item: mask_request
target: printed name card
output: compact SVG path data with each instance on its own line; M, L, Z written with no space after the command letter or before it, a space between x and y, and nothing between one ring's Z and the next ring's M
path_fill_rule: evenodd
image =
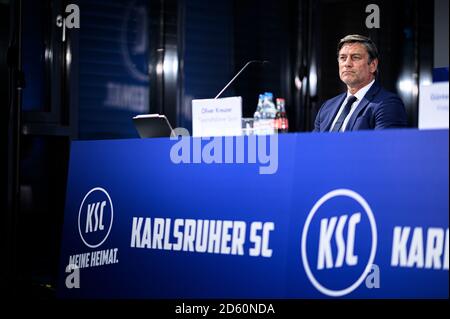
M211 99L201 99L192 101L192 117L193 137L199 137L226 136L240 136L242 133L241 125L242 115L242 97L227 97L229 98Z
M418 123L419 129L449 129L449 82L439 82L433 84L420 87L419 104L419 119Z

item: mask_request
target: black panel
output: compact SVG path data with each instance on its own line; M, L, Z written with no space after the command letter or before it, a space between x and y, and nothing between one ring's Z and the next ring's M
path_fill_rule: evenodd
M0 146L2 154L7 154L8 146L8 123L10 103L8 90L9 86L7 63L7 52L9 41L10 8L8 3L0 3L0 107L0 119L1 123ZM0 219L0 236L1 248L5 256L11 256L12 244L10 240L10 220L8 200L9 191L2 191L0 198L0 211L3 212ZM8 166L4 159L2 162L0 173L1 189L8 190ZM8 287L7 280L10 263L6 261L1 263L0 270L0 284L4 287Z

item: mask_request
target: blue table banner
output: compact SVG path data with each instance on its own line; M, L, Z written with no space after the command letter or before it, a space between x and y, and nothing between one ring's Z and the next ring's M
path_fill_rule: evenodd
M303 298L449 298L449 200L449 167L448 130L422 131L406 129L370 132L283 134L266 137L234 137L205 139L186 137L171 140L166 138L92 141L76 141L72 143L68 180L58 290L59 298L131 298L135 299L190 298Z

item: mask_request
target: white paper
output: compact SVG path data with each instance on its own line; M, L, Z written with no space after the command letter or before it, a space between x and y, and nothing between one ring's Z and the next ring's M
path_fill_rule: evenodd
M193 137L199 137L226 136L240 136L242 133L241 123L242 117L242 97L228 97L228 98L192 100L192 117Z
M449 82L439 82L420 87L419 100L419 116L418 125L419 129L449 129Z

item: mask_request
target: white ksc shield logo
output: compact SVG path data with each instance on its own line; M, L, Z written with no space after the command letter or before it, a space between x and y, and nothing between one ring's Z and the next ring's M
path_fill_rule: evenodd
M304 224L301 241L301 252L303 265L306 273L313 286L325 295L336 297L347 295L359 287L371 270L375 257L377 245L377 228L373 213L367 201L360 194L348 189L338 189L328 193L318 200L311 210Z
M95 248L98 247L104 243L108 237L112 227L113 221L113 206L111 198L106 190L99 187L97 187L90 190L85 196L80 206L78 217L78 230L81 238L85 245L91 248Z

